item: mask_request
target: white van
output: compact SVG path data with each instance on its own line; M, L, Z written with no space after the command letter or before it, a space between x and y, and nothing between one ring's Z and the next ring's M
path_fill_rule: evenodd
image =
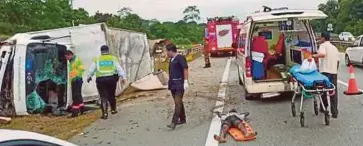
M248 17L246 21L241 25L241 29L238 38L239 42L237 52L238 76L239 76L240 84L244 86L246 93L246 99L250 100L251 99L260 97L263 98L275 96L279 95L284 92L291 92L290 83L290 79L288 74L290 66L296 63L301 64L303 57L302 49L313 53L317 51L317 47L315 35L310 24L310 20L317 19L323 19L328 16L319 10L290 10L286 8L281 9L266 9L261 12L257 12Z

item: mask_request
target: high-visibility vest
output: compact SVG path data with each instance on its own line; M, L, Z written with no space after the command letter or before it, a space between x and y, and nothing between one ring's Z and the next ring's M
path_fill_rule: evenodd
M74 57L74 58L71 62L70 60L69 70L70 74L69 72L69 77L72 82L75 78L78 78L76 77L82 78L84 71L84 67L82 62L79 57L75 56Z
M98 77L113 76L115 74L117 74L116 66L117 58L111 55L102 55L94 61L97 67L96 77Z

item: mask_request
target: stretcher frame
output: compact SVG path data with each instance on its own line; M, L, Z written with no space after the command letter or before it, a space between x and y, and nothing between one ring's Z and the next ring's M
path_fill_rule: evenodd
M301 127L304 127L305 125L304 120L305 122L304 111L304 94L301 92L304 91L307 93L310 93L313 97L313 102L315 115L319 115L318 101L324 106L322 106L324 113L325 124L326 126L330 125L330 110L329 110L331 105L329 92L334 91L335 91L336 88L334 84L331 83L332 88L327 89L325 87L313 89L306 89L301 83L297 81L295 77L291 76L294 81L293 89L294 93L291 103L292 116L296 118L295 99L299 93L300 94L301 94L300 106L299 110L300 114L300 121ZM323 93L326 93L328 105L326 109L322 98Z

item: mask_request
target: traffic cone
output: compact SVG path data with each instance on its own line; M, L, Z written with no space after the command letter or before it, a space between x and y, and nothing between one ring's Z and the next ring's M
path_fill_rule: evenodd
M357 95L362 94L361 90L360 92L356 81L355 79L354 70L354 69L352 65L350 65L349 70L350 77L348 86L348 90L344 92L344 94L349 95Z

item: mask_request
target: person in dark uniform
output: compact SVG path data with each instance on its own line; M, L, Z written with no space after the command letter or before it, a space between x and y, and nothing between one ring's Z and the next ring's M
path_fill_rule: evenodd
M205 65L204 68L210 68L211 66L210 59L210 55L208 50L209 46L208 48L209 43L208 38L204 38L203 55L204 54Z
M188 65L185 57L177 53L177 49L175 45L173 44L169 44L166 46L168 57L170 58L169 69L169 85L168 89L171 91L175 104L175 108L174 113L171 124L166 127L168 127L172 129L175 129L176 125L186 123L186 118L184 105L182 99L183 101L184 92L188 87Z
M116 57L112 56L109 52L109 48L106 44L101 47L101 56L96 59L95 59L88 72L87 81L88 82L89 82L93 79L91 78L96 72L96 85L101 99L102 119L107 119L108 117L108 103L110 104L111 108L111 114L116 114L118 113L116 109L116 100L115 93L117 85L118 80L120 79L121 77L123 85L126 81L125 78L125 74L122 68L118 62Z
M82 94L82 89L83 81L82 77L84 72L84 68L83 64L81 60L78 56L74 55L72 51L68 50L65 53L65 58L70 62L69 65L69 80L71 81L72 97L72 102L73 100L72 107L72 116L70 117L74 117L78 116L79 113L83 114L84 112L84 106Z

